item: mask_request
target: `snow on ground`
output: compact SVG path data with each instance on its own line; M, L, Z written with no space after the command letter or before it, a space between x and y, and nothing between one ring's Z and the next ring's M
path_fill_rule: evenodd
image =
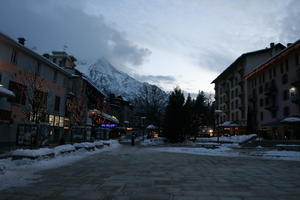
M294 144L278 144L275 146L280 147L300 147L300 145Z
M146 139L140 143L140 145L145 146L152 146L164 144L164 140L166 139L159 137L156 138Z
M219 137L219 141L222 142L238 143L242 143L254 137L256 137L256 134L251 134L249 135L232 136L226 137ZM207 138L197 138L197 141L202 142L217 142L218 140L218 138L216 137L211 137Z
M176 153L183 153L201 155L215 156L234 157L250 157L266 159L284 160L299 161L300 161L300 151L285 151L275 150L269 151L262 148L257 148L257 150L249 150L247 151L238 149L234 149L230 146L223 144L215 148L207 148L201 147L202 148L189 147L166 147L152 148L151 150L167 152Z
M153 148L152 150L167 152L178 153L184 153L201 155L218 156L224 156L235 157L239 155L238 152L233 152L231 148L224 146L220 146L217 148L206 148L202 147L200 148L182 147L171 147Z
M35 173L42 170L47 169L55 168L73 163L91 155L96 154L102 152L109 151L115 148L119 147L119 143L116 141L105 141L111 144L110 146L105 146L101 149L97 149L94 151L88 151L84 149L81 149L77 151L65 154L59 154L53 158L38 160L40 159L34 160L28 159L12 160L11 158L5 159L0 159L0 191L10 187L17 186L23 186L29 184L40 177Z

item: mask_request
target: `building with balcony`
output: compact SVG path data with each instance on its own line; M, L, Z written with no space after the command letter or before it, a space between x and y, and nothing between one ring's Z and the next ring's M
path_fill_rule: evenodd
M248 106L251 117L249 121L254 129L260 131L265 137L281 139L300 139L300 123L294 122L287 123L291 117L295 118L300 117L300 39L294 43L288 45L286 49L284 49L261 64L254 70L245 76L248 83L248 97L250 100Z
M70 87L69 78L72 76L66 70L26 47L24 38L19 38L18 42L5 35L0 32L0 73L1 91L6 91L6 95L2 92L0 96L0 143L5 144L34 145L40 145L58 142L64 131L64 124L66 120L65 111L65 104L67 97L68 88ZM14 95L9 95L10 91Z
M216 124L220 126L223 124L229 124L229 122L234 122L240 126L238 127L223 127L232 134L237 134L240 132L245 132L246 127L249 113L248 112L248 98L247 81L243 77L247 74L254 70L260 64L267 60L273 56L278 52L284 49L286 47L280 43L276 44L272 43L271 42L270 47L263 49L251 52L245 53L240 56L221 73L217 78L212 81L215 85L215 100L216 110L222 111L217 114Z

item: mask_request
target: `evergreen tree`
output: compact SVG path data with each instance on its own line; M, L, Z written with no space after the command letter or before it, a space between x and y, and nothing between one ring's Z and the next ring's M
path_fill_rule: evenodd
M194 131L193 128L193 111L194 103L189 93L185 103L183 107L184 113L184 123L183 125L185 138L187 136L192 136Z
M180 142L184 141L184 111L183 107L185 98L184 97L183 93L180 88L176 87L172 93L170 94L168 104L166 108L164 124L164 135L171 143Z

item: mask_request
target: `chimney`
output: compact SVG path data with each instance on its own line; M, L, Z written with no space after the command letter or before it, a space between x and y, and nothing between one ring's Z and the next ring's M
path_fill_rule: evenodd
M47 53L46 53L42 55L44 56L44 57L48 59L50 58L50 55Z
M275 44L274 46L274 42L273 42L271 43L270 44L270 48L274 48Z
M291 43L287 43L287 47L291 46L293 44Z
M25 44L26 39L22 37L18 38L16 39L18 39L18 43L22 45L26 45Z

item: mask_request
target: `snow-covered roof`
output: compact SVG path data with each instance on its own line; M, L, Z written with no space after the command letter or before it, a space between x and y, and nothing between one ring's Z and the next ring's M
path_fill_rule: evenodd
M93 109L89 111L92 112L96 113L109 120L118 124L119 122L119 120L115 117L108 114L100 111L96 109Z
M224 122L218 126L225 127L237 127L246 126L246 124L242 122L227 121Z
M300 117L288 117L284 118L284 119L279 122L281 123L300 123Z
M82 78L86 81L94 88L103 96L105 96L99 88L98 88L94 82L90 80L87 76L83 75L82 74Z
M145 128L148 129L157 129L157 127L151 124L152 125L149 125Z
M15 97L15 94L10 90L9 90L2 86L0 86L0 97Z

